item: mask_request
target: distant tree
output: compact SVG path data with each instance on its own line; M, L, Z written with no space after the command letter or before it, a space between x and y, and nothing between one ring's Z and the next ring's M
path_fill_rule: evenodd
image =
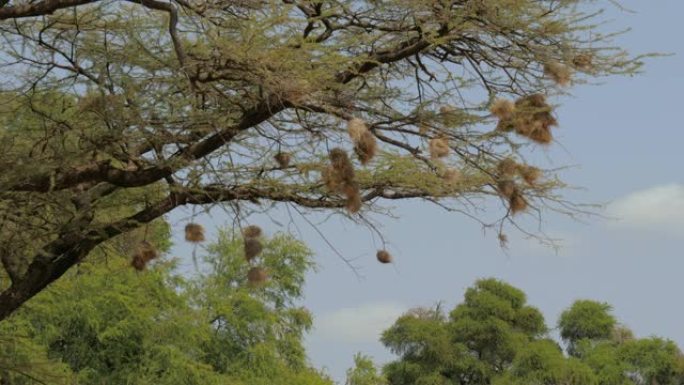
M264 248L258 259L248 263L244 259L241 239L224 232L217 243L209 247L206 271L190 281L174 274L174 262L161 261L140 272L130 269L127 257L111 256L107 263L85 263L40 295L0 327L0 376L6 384L17 385L45 383L56 384L184 384L254 384L331 385L331 381L310 367L303 346L303 333L311 327L311 314L294 303L300 298L304 274L312 267L311 254L302 244L284 236L261 238ZM256 285L249 282L247 272L257 264L269 272L270 278Z
M447 319L440 308L412 310L399 318L382 336L382 343L400 358L384 366L383 373L389 385L528 385L532 384L551 385L672 385L684 383L684 355L672 341L656 338L637 339L623 326L617 325L608 305L591 301L579 301L563 313L560 324L572 331L572 344L565 353L558 343L549 338L541 312L526 304L525 293L505 283L492 278L476 281L474 286L466 291L464 302L458 305Z
M559 319L558 325L561 337L568 345L570 354L577 354L576 345L583 340L601 341L610 339L613 335L617 322L610 312L611 308L609 304L586 300L578 300L571 307L562 313Z
M320 1L298 0L213 1L199 0L1 0L0 9L0 253L3 269L0 285L0 321L96 249L116 237L142 227L181 206L222 204L242 217L273 202L324 211L340 211L361 222L358 212L383 211L384 200L419 198L476 218L500 233L518 211L539 214L548 207L572 215L582 210L560 196L563 183L551 172L525 163L525 147L552 144L555 121L552 98L567 86L610 74L634 73L641 64L611 43L612 34L598 30L600 13L591 0L338 0ZM480 215L484 198L500 199L502 209L495 218Z
M490 383L494 377L501 374L509 368L520 350L545 334L546 330L542 314L536 309L527 305L525 294L512 286L494 279L479 280L472 288L466 290L465 301L452 311L448 319L444 317L439 309L412 311L398 319L394 325L383 333L382 342L401 359L390 364L384 369L390 384L443 383L481 384Z
M385 385L386 381L377 368L370 357L363 355L359 353L354 356L354 367L348 370L347 373L346 385Z

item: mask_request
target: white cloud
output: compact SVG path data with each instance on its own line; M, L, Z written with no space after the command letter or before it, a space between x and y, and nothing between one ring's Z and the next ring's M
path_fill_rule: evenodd
M312 338L321 339L327 341L360 343L377 342L382 332L391 326L409 307L393 302L381 302L360 305L356 307L343 308L318 316L314 321L315 330L312 334Z
M617 224L635 228L648 228L656 230L667 229L684 233L684 184L669 184L668 185L656 186L648 189L635 192L618 199L608 206L608 214L618 219Z

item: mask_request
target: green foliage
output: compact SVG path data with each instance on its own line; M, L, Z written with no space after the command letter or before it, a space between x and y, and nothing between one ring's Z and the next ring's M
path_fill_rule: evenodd
M400 358L387 364L382 371L389 385L427 384L432 385L558 385L618 385L681 384L684 379L684 356L673 342L657 338L635 339L629 330L617 324L607 304L589 301L578 301L562 314L560 324L564 339L570 342L565 353L558 343L548 338L544 318L537 309L526 304L526 296L522 291L496 279L482 279L466 291L464 302L458 305L446 319L439 307L432 309L415 309L400 317L395 324L383 333L382 343Z
M347 376L346 385L385 385L386 382L383 376L379 373L377 368L371 359L372 358L359 353L354 356L354 367L348 370L347 371Z
M275 381L284 384L330 384L329 380L309 367L302 343L303 333L311 327L311 317L306 309L295 305L301 297L304 276L312 267L311 252L299 242L283 235L264 240L264 251L259 262L268 267L272 277L263 287L252 287L245 282L248 265L242 254L241 241L224 230L218 242L209 247L206 272L190 280L174 275L174 262L160 261L141 273L130 267L126 258L111 255L106 263L84 263L73 273L37 297L31 304L0 326L0 336L12 336L10 340L0 342L0 374L12 379L12 384L34 384L19 372L25 367L26 374L56 384L237 384L271 384Z
M571 354L574 354L574 346L580 341L585 339L597 341L610 339L616 326L617 322L614 317L610 314L611 306L607 304L588 300L578 300L567 310L562 313L558 322L558 326L560 330L561 338L568 343Z
M603 15L593 0L444 0L226 1L119 1L0 0L0 65L3 77L0 99L0 321L120 233L131 233L183 205L228 204L247 214L263 203L292 204L304 209L347 210L352 214L401 199L424 199L456 213L478 201L475 208L496 207L495 220L483 210L470 210L493 227L523 227L513 215L527 208L573 215L582 207L567 203L559 194L565 186L553 170L536 169L534 178L497 173L497 165L505 158L524 164L529 146L553 144L555 120L550 111L565 87L613 74L633 74L641 68L641 58L629 55L610 40L616 35L597 29ZM343 194L322 181L332 147L350 153L355 174ZM525 106L530 97L540 102L543 112L516 111L514 118L489 111L497 99ZM352 118L365 122L363 146L344 129ZM286 168L273 159L278 153L290 155ZM430 147L441 142L439 157Z

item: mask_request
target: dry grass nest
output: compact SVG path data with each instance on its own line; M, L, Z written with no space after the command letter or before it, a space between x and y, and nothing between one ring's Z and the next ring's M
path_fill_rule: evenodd
M287 168L290 164L291 160L291 156L289 153L285 152L278 152L274 157L274 159L278 164L280 168Z
M263 250L263 246L261 242L256 238L244 238L244 254L246 261L250 262L260 254Z
M259 226L255 225L249 225L242 230L243 237L248 238L257 238L261 236L262 234L262 230Z
M137 270L140 271L144 270L149 262L157 258L158 257L158 253L156 249L150 242L146 241L141 241L138 245L134 254L131 261L131 266Z
M260 267L252 267L247 274L247 279L249 283L253 286L257 286L265 283L268 279L268 273L264 268Z
M346 198L345 207L351 213L357 213L361 208L362 204L361 193L357 183L355 181L355 175L353 167L346 152L340 148L336 148L331 150L329 155L331 163L323 172L323 180L328 190L332 193L343 194Z
M386 264L390 263L394 260L393 259L392 255L386 250L378 250L376 256L377 260L381 263Z
M204 229L202 225L195 223L188 223L185 227L185 240L189 242L195 243L199 243L205 241Z
M553 136L551 131L551 127L557 126L558 123L552 113L552 107L547 103L544 95L540 94L533 94L518 99L515 103L515 112L510 118L501 118L498 123L496 130L504 132L509 132L514 131L519 135L523 136L539 144L550 144L553 140Z

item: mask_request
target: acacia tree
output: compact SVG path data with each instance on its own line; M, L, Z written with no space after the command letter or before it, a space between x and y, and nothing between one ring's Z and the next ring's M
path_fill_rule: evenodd
M596 30L597 15L590 1L570 0L270 0L238 1L152 0L0 0L1 67L0 116L0 254L4 267L0 300L0 321L106 241L146 225L181 206L222 204L240 216L270 202L344 213L354 220L363 221L362 212L381 211L385 200L420 198L469 215L500 231L505 223L515 224L514 213L551 207L572 214L578 208L563 200L557 190L564 185L552 174L524 162L524 147L552 144L556 121L549 97L563 92L561 88L596 76L637 71L640 61L611 46L610 37ZM499 198L506 211L495 220L483 220L481 197Z
M447 317L439 307L414 309L399 317L391 327L383 332L381 342L399 357L383 367L384 378L367 374L374 368L372 361L356 360L354 369L348 372L349 380L365 379L367 383L380 385L439 384L470 385L490 384L497 385L548 384L587 385L608 385L681 384L684 379L684 356L678 346L672 341L657 337L637 338L624 326L617 324L608 304L584 300L577 301L561 315L558 326L561 336L568 346L565 350L549 336L549 330L540 311L526 303L526 295L520 290L504 282L492 278L479 280L465 292L464 301L456 306Z

